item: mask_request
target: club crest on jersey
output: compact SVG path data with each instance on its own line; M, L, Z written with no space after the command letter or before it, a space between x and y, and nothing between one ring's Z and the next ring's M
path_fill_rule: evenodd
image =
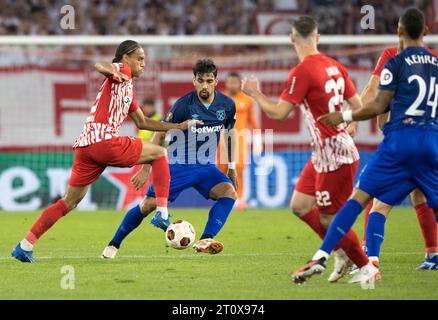
M199 120L200 119L200 115L196 114L193 114L192 116L192 120Z
M216 115L218 120L221 121L225 120L226 116L226 114L225 110L221 109L221 110L216 111Z

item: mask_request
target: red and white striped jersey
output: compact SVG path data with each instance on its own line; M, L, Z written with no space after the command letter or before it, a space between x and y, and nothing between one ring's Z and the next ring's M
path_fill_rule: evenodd
M333 172L345 164L352 164L359 159L359 154L353 140L346 130L346 124L341 124L335 127L329 127L316 120L321 115L341 110L343 102L356 94L356 90L343 65L337 61L320 53L308 56L291 70L284 90L281 95L280 99L295 105L301 105L312 139L312 162L317 172Z
M118 136L121 125L129 113L138 110L138 105L135 98L131 73L129 66L119 63L113 63L114 68L127 75L131 79L123 83L121 83L111 77L106 77L102 85L84 125L83 131L75 142L72 148L83 147L102 141L111 139Z

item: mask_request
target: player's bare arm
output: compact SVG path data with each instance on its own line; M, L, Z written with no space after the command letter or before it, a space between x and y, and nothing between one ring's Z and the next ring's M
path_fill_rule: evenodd
M377 95L378 87L380 82L380 78L376 75L372 74L369 80L369 81L363 90L361 96L362 104L364 105L374 100ZM387 121L388 121L389 113L387 113L389 112L378 115L377 120L378 125L381 130Z
M357 110L361 108L362 104L360 98L356 93L355 95L347 100L349 109L352 110ZM354 121L348 125L347 130L348 134L352 137L354 137L356 135L358 127L358 122Z
M202 124L204 122L197 120L187 120L181 123L169 123L158 121L153 120L146 117L144 115L140 108L135 111L128 114L132 119L136 125L138 129L154 131L167 131L172 129L187 130L191 126L198 124Z
M329 126L335 126L343 122L368 120L380 114L384 113L388 106L394 95L393 91L382 90L378 90L376 98L372 101L368 103L361 108L357 110L351 110L344 112L335 112L326 114L319 117L318 120Z
M233 183L236 189L238 188L238 184L237 173L235 167L235 147L234 149L235 144L236 134L235 130L225 130L225 136L227 140L227 144L228 160L229 165L227 173L227 175Z
M243 91L254 99L266 114L269 118L277 120L285 120L293 109L296 106L288 102L281 100L277 103L269 99L260 91L259 87L259 83L258 79L254 77L244 78L242 81L242 91Z
M121 82L128 81L129 77L125 74L119 71L114 67L112 63L104 62L97 62L95 65L96 70L103 75L108 76L113 76L117 81Z

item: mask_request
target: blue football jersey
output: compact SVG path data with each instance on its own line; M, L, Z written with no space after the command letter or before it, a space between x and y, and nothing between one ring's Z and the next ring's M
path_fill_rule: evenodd
M438 99L438 58L423 47L409 47L395 57L389 60L385 65L380 77L380 82L379 89L393 91L394 95L389 107L391 112L390 119L384 128L385 132L405 125L422 126L428 126L438 129L437 113Z
M216 162L216 152L220 137L221 131L223 128L231 130L234 127L235 121L236 110L234 101L230 98L218 91L215 91L215 97L212 103L208 106L204 105L200 100L195 90L177 100L171 109L165 121L175 123L180 123L190 119L203 121L203 125L192 126L187 130L183 132L176 130L169 131L169 141L168 150L169 164L173 164L177 163L184 164L208 164Z

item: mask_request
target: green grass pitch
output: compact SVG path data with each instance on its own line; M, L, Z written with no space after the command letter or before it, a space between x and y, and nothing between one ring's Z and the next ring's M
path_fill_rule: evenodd
M232 213L226 225L217 239L223 241L225 249L221 254L214 256L193 253L190 249L179 251L165 247L164 234L149 224L148 219L132 234L125 241L116 260L101 260L100 255L104 247L111 238L124 214L119 211L74 212L64 218L40 240L34 252L37 259L37 264L22 264L10 258L10 250L19 241L40 213L0 213L0 299L438 299L438 271L418 271L414 268L422 261L424 254L423 243L414 209L394 209L388 220L386 227L386 237L382 250L381 261L382 281L377 283L375 289L364 290L360 286L347 284L347 278L336 284L328 284L327 278L332 269L333 258L329 262L329 268L323 275L312 278L310 282L302 286L291 283L290 273L309 259L321 242L307 226L285 209L277 210L258 209ZM188 210L171 210L175 218L185 219L193 224L199 236L203 229L209 209ZM75 275L74 290L61 289L62 276L61 268L66 265L73 266ZM361 234L363 216L354 228Z

